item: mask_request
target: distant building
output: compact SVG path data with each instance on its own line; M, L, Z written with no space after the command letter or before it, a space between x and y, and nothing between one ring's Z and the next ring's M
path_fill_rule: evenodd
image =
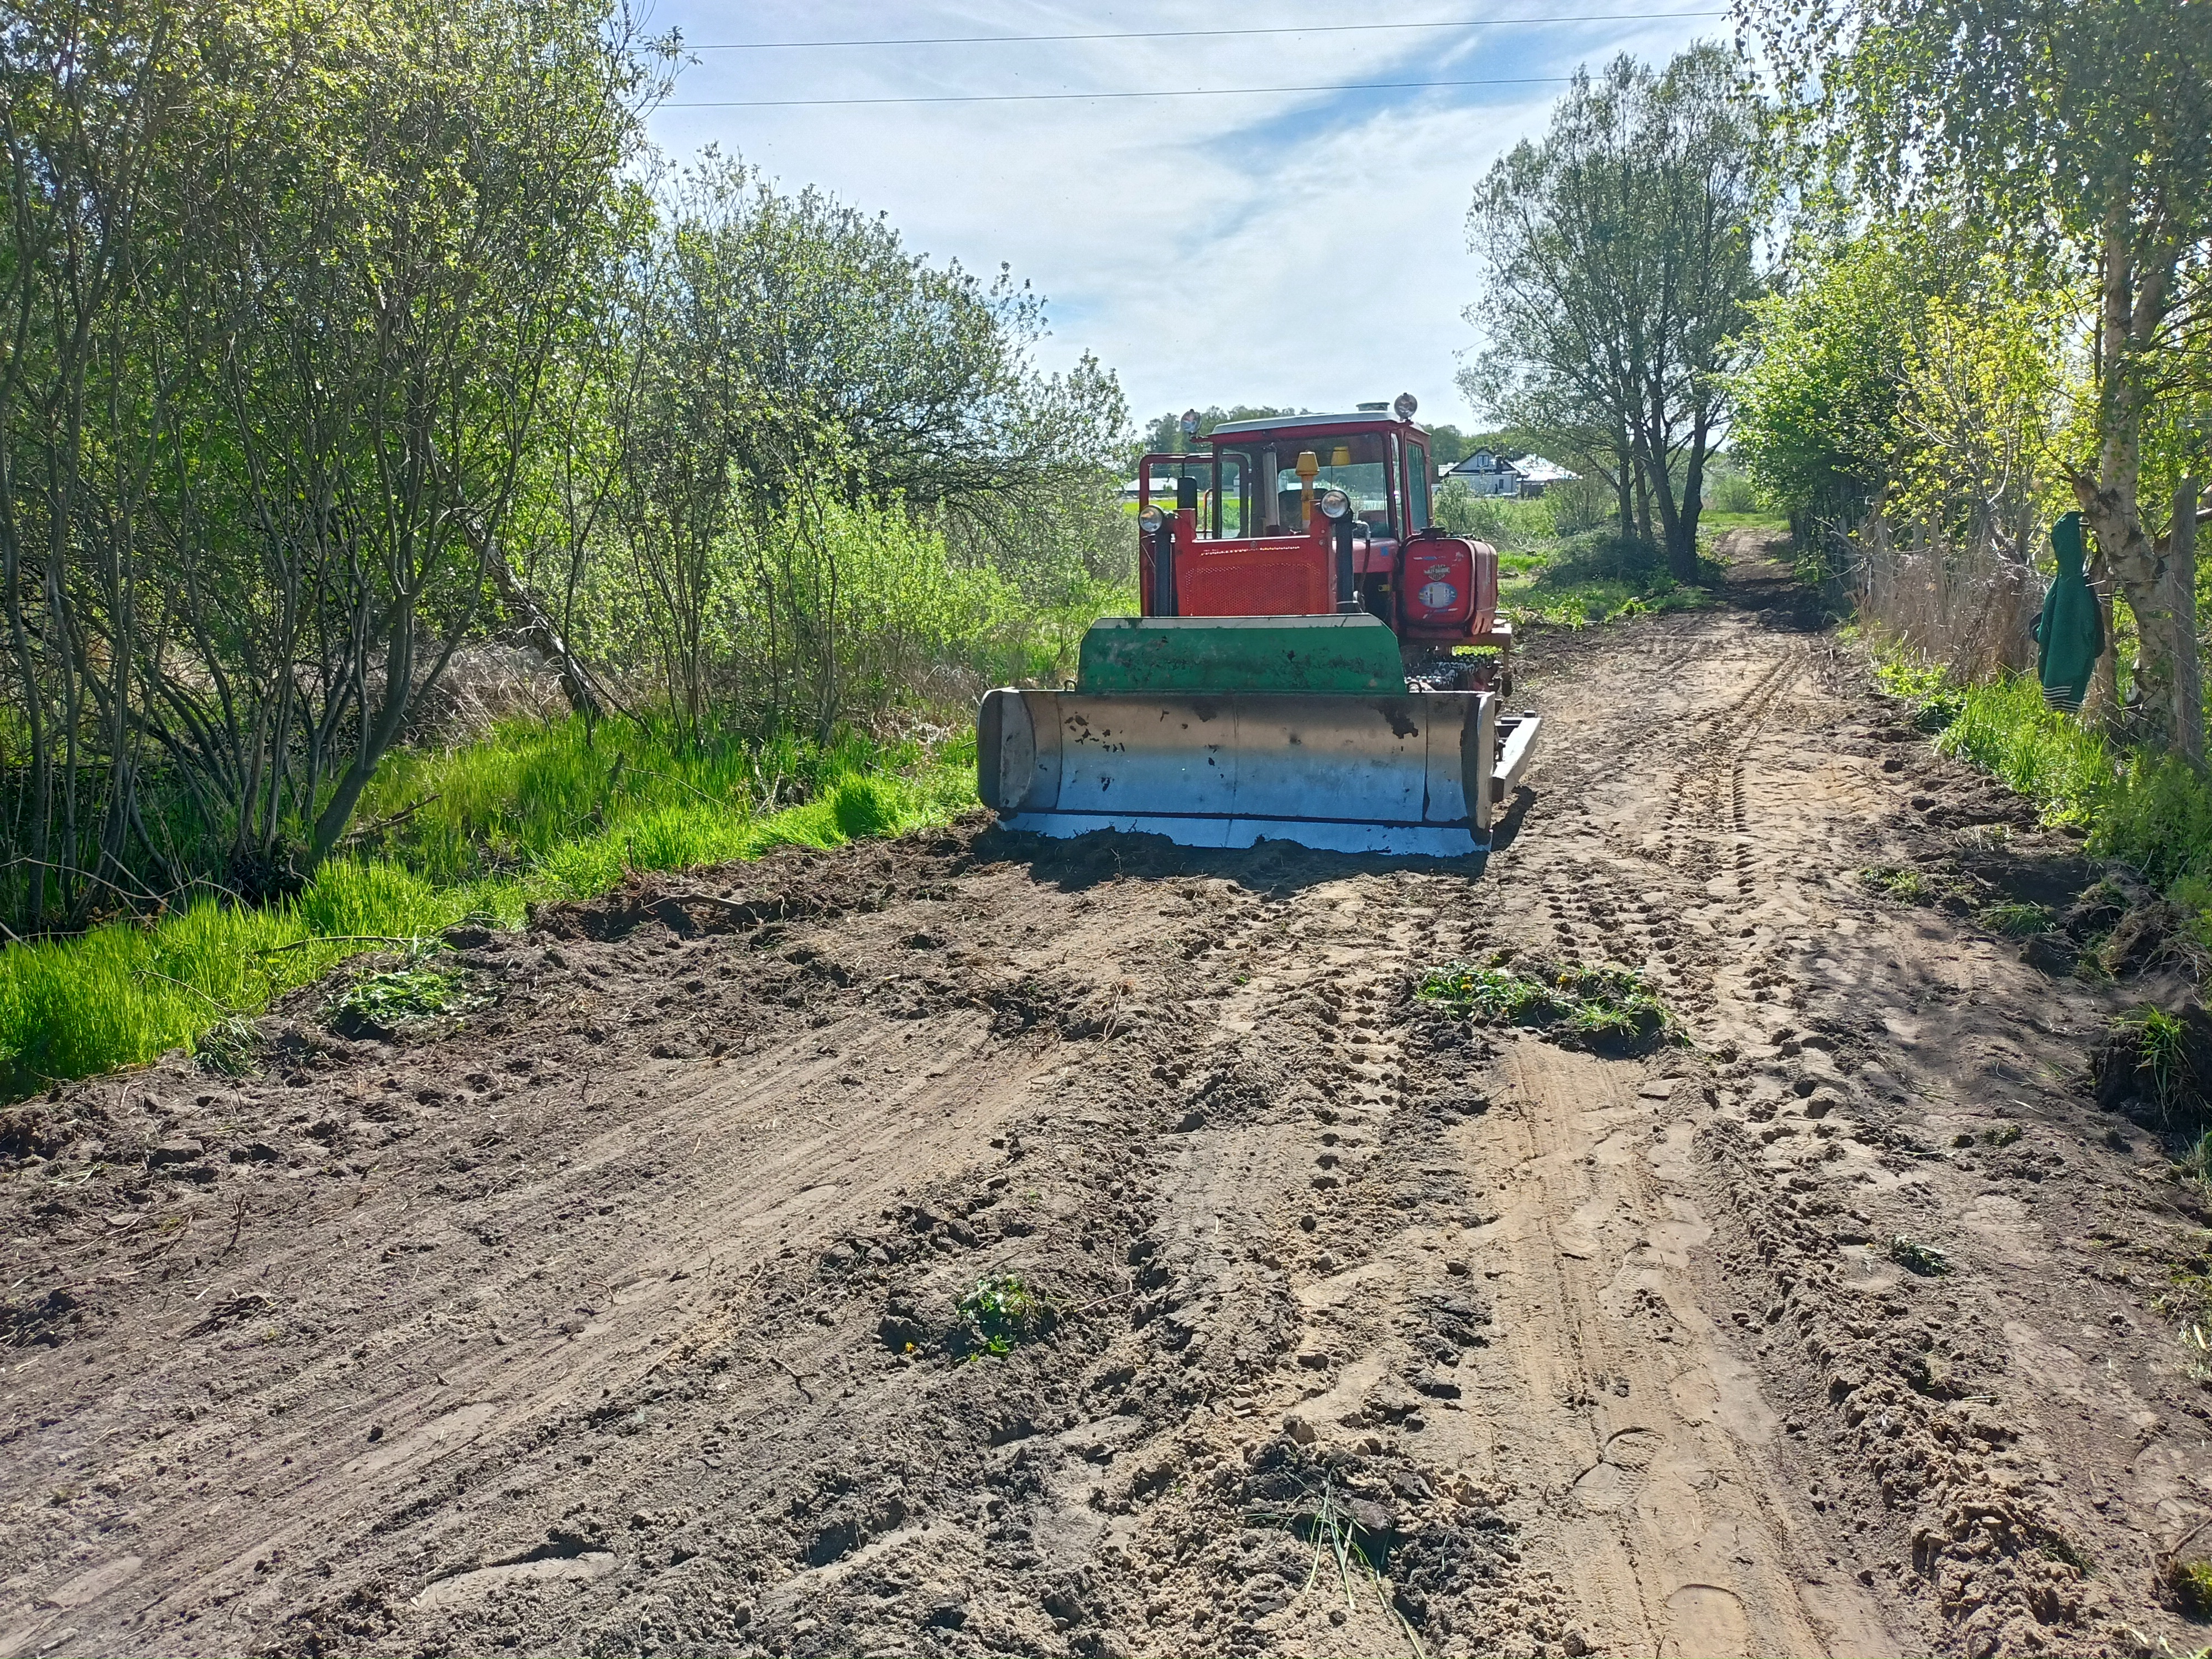
M1477 449L1462 460L1439 471L1438 484L1458 482L1473 495L1531 498L1540 496L1549 484L1577 479L1579 475L1542 457L1524 452Z

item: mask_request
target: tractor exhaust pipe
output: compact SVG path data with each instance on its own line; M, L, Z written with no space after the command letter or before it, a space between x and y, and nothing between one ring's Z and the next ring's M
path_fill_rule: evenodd
M1353 519L1347 512L1334 522L1336 568L1337 610L1341 615L1355 612L1361 609L1356 585L1353 544Z

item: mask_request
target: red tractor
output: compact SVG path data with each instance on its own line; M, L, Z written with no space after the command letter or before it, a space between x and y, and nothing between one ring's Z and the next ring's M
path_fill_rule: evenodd
M1532 753L1539 718L1504 713L1513 635L1498 617L1496 550L1434 526L1428 447L1409 396L1346 414L1238 422L1215 429L1202 453L1145 456L1139 473L1140 617L1101 618L1086 634L1073 690L1004 688L986 694L978 717L978 793L1011 828L1064 837L1105 830L1157 833L1189 845L1240 848L1269 837L1345 851L1458 856L1487 852L1493 812L1516 787Z

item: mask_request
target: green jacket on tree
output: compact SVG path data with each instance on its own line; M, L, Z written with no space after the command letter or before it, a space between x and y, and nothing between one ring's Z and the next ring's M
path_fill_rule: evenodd
M2053 706L2078 710L2083 702L2094 669L2106 643L2100 605L2084 576L2081 520L2079 513L2069 513L2056 521L2051 536L2058 568L2033 632L2039 645L2038 670L2046 702Z

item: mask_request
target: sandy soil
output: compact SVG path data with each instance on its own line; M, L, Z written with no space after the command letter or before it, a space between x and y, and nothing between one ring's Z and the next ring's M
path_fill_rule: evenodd
M2094 1035L2141 987L2091 988L1953 914L1883 901L1855 872L1908 862L2061 902L2095 872L2005 797L1932 754L1747 545L1723 608L1539 641L1524 690L1548 717L1541 759L1486 872L1261 850L1225 857L1108 837L1057 846L959 830L651 882L459 951L489 1002L456 1024L349 1040L328 1031L312 990L271 1017L268 1064L234 1080L177 1061L72 1088L7 1116L8 1321L0 1392L0 1653L2149 1653L2204 1642L2158 1598L2164 1559L2205 1546L2208 1401L2153 1299L2204 1221L2152 1134L2095 1109L2079 1076ZM1692 1041L1624 1060L1449 1018L1411 993L1426 967L1503 949L1650 969ZM1052 1308L1006 1354L974 1353L960 1299L1013 1273ZM1947 1253L1950 1273L1923 1277L1891 1260L1899 1235ZM1341 1516L1381 1571L1324 1550Z

